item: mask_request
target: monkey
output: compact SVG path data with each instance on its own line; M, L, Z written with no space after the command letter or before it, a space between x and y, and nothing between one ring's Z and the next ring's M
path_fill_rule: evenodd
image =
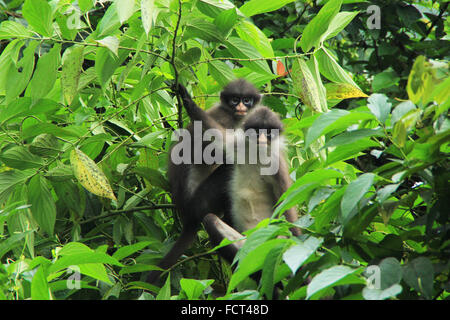
M278 115L267 107L261 106L250 111L243 125L244 132L249 134L249 141L245 151L249 153L250 143L256 146L260 157L255 164L245 162L241 164L239 162L234 165L229 185L231 204L231 215L232 225L239 233L254 228L261 220L272 217L274 208L281 196L289 187L292 183L289 174L287 162L285 156L285 142L282 133L284 129L281 121ZM299 218L294 207L283 212L288 222L294 222ZM263 168L271 169L262 163L261 153L265 154L270 153L268 164L276 166L270 170L263 171ZM292 227L291 232L295 235L299 235L299 230Z
M282 194L287 190L292 183L284 153L285 145L282 133L284 129L281 121L278 115L267 107L261 106L252 109L244 119L241 130L230 132L211 119L208 114L201 109L191 100L185 88L182 88L184 104L192 121L200 121L205 125L205 129L217 129L220 134L214 143L225 149L226 156L231 156L233 165L225 175L228 186L226 190L230 208L231 225L239 232L254 228L261 220L272 217L274 208ZM270 150L270 157L267 162L271 164L275 163L277 167L272 170L263 170L262 155L266 154ZM298 216L294 207L283 212L289 222L297 221ZM252 145L256 148L260 159L250 159L250 149ZM236 151L243 148L245 158L236 162L238 155ZM291 232L297 236L301 232L296 228L291 228ZM204 201L212 201L209 196ZM255 158L256 152L252 156Z
M223 181L227 181L232 167L225 164L208 164L203 161L194 163L195 154L192 154L191 163L175 163L170 155L169 157L168 178L173 201L181 217L183 227L180 236L170 250L159 263L158 267L162 269L170 268L191 245L205 215L211 212L218 214L227 214L231 205ZM231 129L239 126L243 119L251 109L258 105L261 99L261 95L254 85L244 79L238 79L229 83L220 93L220 103L205 112L194 103L184 87L180 85L179 90L185 106L193 104L196 108L187 108L196 112L200 110L207 115L205 127L218 127L226 129ZM191 137L195 137L191 141L190 150L199 153L194 149L197 138L194 133L194 127L192 121L186 128ZM147 282L154 284L158 281L161 271L157 270L150 272L147 278ZM184 141L180 141L171 146L170 153L180 145ZM203 154L206 145L202 144L199 151ZM194 115L190 115L191 119L198 119L201 117ZM225 217L225 222L229 219ZM203 201L206 197L207 201Z
M227 214L230 218L230 222L222 220L212 213L207 214L203 219L203 223L213 245L217 245L225 238L237 241L220 249L218 253L230 263L234 263L236 254L245 241L241 233L256 226L261 220L272 217L274 208L282 194L288 189L292 182L289 176L288 167L284 152L285 146L283 134L284 128L278 115L267 107L259 106L252 109L244 119L239 129L231 133L210 119L208 115L192 102L189 102L190 96L185 88L181 88L185 107L192 121L199 120L206 125L206 130L215 129L221 133L214 142L220 148L225 148L225 157L231 157L234 161L232 165L227 164L218 169L226 168L217 183L226 184L224 197L228 201ZM256 161L252 162L250 146L255 145L263 154L270 150L269 162ZM213 206L207 202L216 202L214 194L209 194L207 189L200 187L197 191L204 196L202 206L206 208ZM287 221L294 223L298 217L296 208L290 208L284 212ZM261 171L273 162L277 163L276 170ZM296 227L290 227L293 236L300 236L301 230ZM243 147L245 157L243 162L236 161L239 157L239 150ZM270 298L275 297L279 294L280 284L277 284ZM260 271L250 276L258 282L262 276ZM257 154L262 158L261 153Z

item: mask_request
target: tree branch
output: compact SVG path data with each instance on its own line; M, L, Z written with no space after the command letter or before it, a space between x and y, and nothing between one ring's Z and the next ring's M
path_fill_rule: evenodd
M171 204L160 204L156 205L148 206L137 207L130 209L119 210L111 211L107 211L110 213L108 214L98 216L88 219L84 220L79 223L80 225L92 222L98 220L106 218L120 214L124 214L133 213L138 211L149 210L165 209L169 208L170 209L175 208L175 205Z

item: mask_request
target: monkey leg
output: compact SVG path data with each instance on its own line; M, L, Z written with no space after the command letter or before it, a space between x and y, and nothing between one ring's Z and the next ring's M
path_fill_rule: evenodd
M180 209L183 220L183 228L180 236L168 253L163 258L158 265L161 269L167 269L173 266L185 251L190 248L195 239L196 234L201 225L201 222L208 213L222 213L226 216L229 216L231 205L227 188L229 180L231 176L232 165L221 165L198 187L191 198ZM147 282L151 284L156 284L162 272L159 270L152 270L147 277Z

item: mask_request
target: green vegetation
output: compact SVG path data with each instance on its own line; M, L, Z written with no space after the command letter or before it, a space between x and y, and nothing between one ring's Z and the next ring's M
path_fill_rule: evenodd
M275 284L281 282L278 299L448 299L450 290L449 145L450 137L449 18L447 1L307 1L279 0L125 0L105 1L83 0L0 0L0 299L272 299ZM173 131L189 121L172 89L177 82L190 86L199 105L207 109L214 104L223 85L240 76L250 80L264 93L263 103L282 115L286 130L294 185L285 193L272 221L267 220L246 233L247 241L237 257L235 270L220 259L204 231L200 231L195 245L164 277L162 289L144 283L146 272L153 269L178 236L181 226L173 207L166 177L168 151ZM279 217L283 210L297 205L302 217L295 223L305 231L297 238L290 235L290 224ZM250 274L262 270L259 283L249 278Z

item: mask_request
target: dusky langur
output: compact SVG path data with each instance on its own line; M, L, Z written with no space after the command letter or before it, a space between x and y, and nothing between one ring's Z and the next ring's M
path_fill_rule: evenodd
M225 221L239 232L253 228L261 221L272 216L274 208L282 194L287 190L292 183L289 174L285 153L285 147L282 122L276 113L263 106L254 107L244 119L240 129L232 131L227 130L211 119L208 114L193 103L186 89L182 87L184 104L191 121L201 121L205 130L214 129L218 131L213 144L225 150L225 156L226 166L231 166L223 176L229 175L228 179L222 182L228 185L225 189L228 193L227 197L230 207L230 221ZM298 216L294 207L284 212L286 219L290 222L296 221ZM291 232L295 235L300 235L300 230L292 227ZM204 202L214 201L213 197L205 197Z
M194 133L194 127L192 121L186 128L192 138L190 142L190 163L175 163L172 158L172 151L185 141L180 141L172 146L169 158L168 175L172 198L181 217L183 226L181 234L171 249L158 264L159 268L166 269L172 266L178 259L191 245L205 215L212 212L219 215L228 213L230 209L230 202L224 181L230 176L231 165L207 164L202 160L196 163L195 158L198 154L202 155L207 144L202 142L200 137L196 137ZM231 129L239 126L244 118L250 110L259 104L261 96L258 90L249 82L243 79L239 79L229 83L220 93L220 103L211 109L204 111L195 104L183 86L179 87L186 110L193 110L194 114L189 114L191 120L201 118L195 114L199 112L206 114L204 128L217 126L226 129ZM147 279L149 283L155 284L162 271L151 271ZM201 144L200 150L194 149L196 142Z

